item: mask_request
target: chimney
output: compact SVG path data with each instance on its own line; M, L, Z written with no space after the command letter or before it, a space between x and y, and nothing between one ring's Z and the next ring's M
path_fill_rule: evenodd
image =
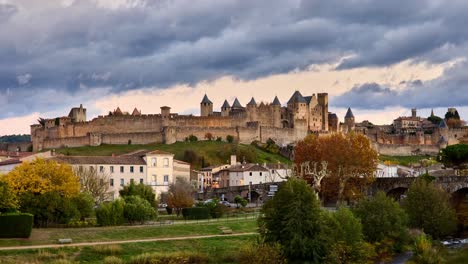
M237 162L236 155L231 155L231 163L230 161L231 166L233 166L237 164Z

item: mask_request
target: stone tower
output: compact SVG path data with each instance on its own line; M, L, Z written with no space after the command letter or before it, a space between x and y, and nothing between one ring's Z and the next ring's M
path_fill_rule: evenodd
M229 113L231 109L231 107L228 102L229 101L225 100L221 108L221 116L225 117L229 116Z
M200 110L200 115L203 116L212 116L213 114L213 104L209 99L206 94L205 94L200 104L201 112Z
M71 119L71 121L75 123L80 122L86 122L86 108L83 108L82 104L80 104L80 107L75 107L71 109L69 115L68 115Z
M317 96L318 102L320 106L321 104L322 110L322 115L321 113L322 119L322 128L320 128L324 131L328 131L329 124L328 119L328 93L318 93Z
M296 119L297 120L302 120L306 121L308 112L307 106L307 102L300 92L296 91L292 96L288 102L287 104L288 110L290 114L290 120L295 128Z
M411 110L412 114L412 118L416 118L417 116L417 109L416 108L412 108Z
M248 104L247 105L247 110L248 120L252 122L258 120L257 115L257 104L253 96L252 98Z
M349 107L345 116L344 122L346 126L347 131L344 132L350 132L354 130L355 126L355 118L350 108Z
M271 105L273 112L273 126L279 128L283 127L282 126L281 121L281 104L277 96L276 95Z

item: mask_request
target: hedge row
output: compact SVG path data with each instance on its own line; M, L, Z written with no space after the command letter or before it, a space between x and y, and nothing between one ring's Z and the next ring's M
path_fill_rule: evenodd
M183 208L182 210L182 214L184 218L184 219L188 220L205 219L209 219L210 217L210 211L208 208L204 207L194 207L192 208Z
M25 213L12 213L8 214L4 214L0 215L0 238L29 238L31 234L32 230L33 222L33 215Z

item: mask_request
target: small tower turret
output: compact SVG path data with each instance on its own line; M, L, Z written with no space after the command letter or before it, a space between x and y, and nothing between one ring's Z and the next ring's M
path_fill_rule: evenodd
M349 107L345 116L344 122L346 126L347 130L347 131L344 132L350 132L354 130L355 126L355 118L350 108Z
M247 105L247 110L248 120L252 122L255 121L257 121L257 104L253 96L252 98L248 104Z
M203 116L212 116L213 114L213 104L209 99L206 94L205 94L200 104L201 112L200 110L200 115Z
M221 108L221 116L229 116L229 113L231 109L231 107L228 102L229 101L225 100Z
M276 95L271 105L273 113L273 126L279 128L283 127L282 126L281 121L281 104L277 96Z

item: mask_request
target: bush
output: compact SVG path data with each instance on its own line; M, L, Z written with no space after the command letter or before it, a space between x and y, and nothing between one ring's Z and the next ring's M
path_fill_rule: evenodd
M154 219L156 216L156 212L149 202L139 196L129 196L125 198L124 211L124 216L127 221L132 224L137 222L142 223L146 221Z
M120 225L124 223L125 223L124 212L125 201L118 199L113 202L102 204L101 204L99 208L97 208L95 212L96 212L97 223L102 226L111 226Z
M222 138L221 137L217 137L216 140L217 142L221 142L222 140Z
M440 252L432 245L432 241L422 234L415 239L413 251L414 255L409 263L428 264L435 264L444 263L444 259L442 257Z
M83 222L86 218L92 217L94 213L94 209L93 208L95 203L94 199L90 194L86 193L81 193L76 196L72 197L72 201L76 206L80 214L80 218Z
M198 141L198 139L195 135L192 135L188 136L188 141L190 142L194 142Z
M124 186L122 190L119 191L120 196L125 199L126 197L133 196L138 196L148 201L152 207L156 208L157 206L156 195L153 190L151 186L146 185L142 183L138 184L136 184L132 181L129 185Z
M209 141L213 140L214 136L213 137L212 133L209 132L205 134L205 139L207 139Z
M185 252L165 253L161 253L144 253L132 258L128 263L131 264L177 264L184 263L199 264L208 263L209 259L205 254L201 253Z
M0 238L29 238L31 234L32 230L33 220L33 215L25 213L11 213L5 214L0 215Z
M117 257L113 256L107 256L106 258L105 256L103 263L106 264L124 264L124 261L121 259Z
M412 184L407 193L407 197L404 201L404 207L409 217L410 226L423 229L425 233L431 235L433 238L438 239L451 234L456 230L456 217L454 209L451 206L449 202L449 195L443 190L432 183L424 180L419 180Z
M234 199L234 201L236 204L236 205L238 209L240 204L242 207L246 207L248 203L248 200L241 197L242 196L236 195Z
M266 263L273 264L278 264L287 263L284 257L281 252L281 248L279 244L273 244L271 245L263 243L264 244L259 244L254 246L248 245L241 249L237 263L243 264Z
M210 213L208 208L204 207L194 207L192 208L183 208L182 210L182 214L184 218L184 219L188 220L205 219L209 219L210 217Z
M395 242L392 248L392 251L401 251L403 247L408 241L407 224L407 216L403 209L392 198L388 197L382 192L378 192L375 197L359 202L357 206L354 210L354 212L361 220L363 228L364 238L368 241L372 243L376 242L385 244L386 240L390 240Z
M197 203L196 207L203 207L208 208L210 216L213 218L221 218L225 213L227 211L227 207L224 205L219 203L219 200L215 198L210 202L206 203L202 202Z
M173 211L173 209L171 207L167 206L166 207L166 211L168 215L172 215Z
M229 143L233 143L234 141L234 136L230 135L227 135L226 137L226 141Z

